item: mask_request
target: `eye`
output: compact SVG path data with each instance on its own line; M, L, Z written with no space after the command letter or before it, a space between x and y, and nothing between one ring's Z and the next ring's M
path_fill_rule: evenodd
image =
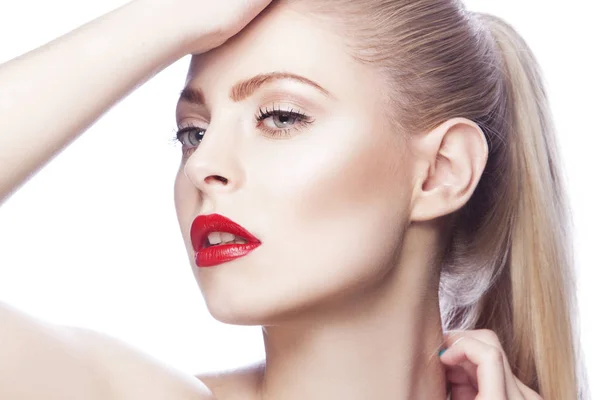
M308 116L298 111L277 109L273 106L272 110L265 110L259 109L259 114L255 117L260 127L272 136L290 136L292 130L299 130L303 127L313 122L313 120Z
M290 112L284 112L280 111L278 112L274 112L272 116L272 120L275 126L280 129L287 128L293 125L299 118L299 116Z
M315 121L312 118L298 111L277 109L273 106L272 110L265 110L259 109L259 114L254 117L258 123L257 128L267 132L268 136L279 137L290 137L292 130L299 130ZM207 130L191 124L187 126L179 126L173 141L181 143L184 156L195 150L200 144Z
M202 140L205 133L206 133L206 129L201 128L193 125L188 126L179 128L176 134L174 139L180 141L183 147L197 147Z

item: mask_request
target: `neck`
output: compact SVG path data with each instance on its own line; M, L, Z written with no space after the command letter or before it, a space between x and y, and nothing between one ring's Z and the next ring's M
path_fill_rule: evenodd
M428 277L431 271L427 264L432 260L417 260L413 253L412 260L403 260L380 281L377 287L367 288L354 298L347 297L318 311L311 310L283 324L263 327L266 357L259 390L261 400L325 400L336 399L357 400L371 399L388 400L446 400L445 370L438 357L438 351L443 340L436 284L414 284L431 281Z

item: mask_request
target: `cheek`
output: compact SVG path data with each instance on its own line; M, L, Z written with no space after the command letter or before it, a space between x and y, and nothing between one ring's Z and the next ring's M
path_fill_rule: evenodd
M261 175L259 192L268 193L269 199L291 201L294 207L289 207L293 214L320 215L325 216L354 209L367 208L390 199L395 194L402 194L404 187L408 183L403 173L403 152L399 145L399 140L379 126L343 115L330 120L324 125L299 138L274 149L272 154L264 154L255 172Z
M177 173L174 184L174 201L177 217L181 224L186 209L189 209L189 191L188 187L191 185L186 185L184 181L185 176L181 167Z
M266 169L271 172L259 192L267 194L263 199L272 223L264 233L270 244L264 248L266 262L278 261L280 265L270 266L283 272L270 279L281 279L279 287L293 290L297 295L305 299L328 295L343 288L348 288L374 278L388 265L401 239L410 193L407 177L403 176L403 155L396 138L375 126L345 117L321 127L295 143L289 150L282 148L277 162Z
M201 198L198 191L185 175L182 168L180 168L177 173L174 184L174 203L177 217L182 236L188 246L189 236L189 225L200 209L201 202ZM192 251L190 247L189 251Z

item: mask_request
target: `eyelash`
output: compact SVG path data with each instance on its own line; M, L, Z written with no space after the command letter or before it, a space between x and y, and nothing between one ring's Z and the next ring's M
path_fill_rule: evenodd
M292 110L283 110L279 108L275 109L275 105L270 109L263 110L261 107L255 117L256 122L260 124L265 120L271 117L280 117L284 116L294 120L294 124L292 128L283 129L283 128L275 130L271 128L263 127L263 130L273 137L289 137L292 135L292 131L299 130L315 121L312 118L301 112ZM189 125L179 126L178 127L172 141L181 143L183 147L187 146L182 139L183 136L188 133L193 133L197 134L203 131L202 136L206 133L206 129L190 124Z

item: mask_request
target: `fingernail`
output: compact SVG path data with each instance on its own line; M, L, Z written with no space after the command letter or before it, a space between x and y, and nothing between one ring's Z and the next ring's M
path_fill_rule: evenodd
M445 351L446 353L447 348L446 349L442 349L438 354L440 357Z

